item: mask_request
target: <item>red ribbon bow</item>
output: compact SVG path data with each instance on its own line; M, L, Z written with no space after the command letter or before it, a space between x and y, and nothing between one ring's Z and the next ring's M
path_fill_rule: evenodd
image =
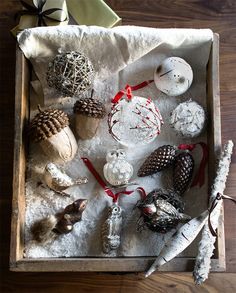
M135 91L144 87L153 82L155 80L147 80L149 81L145 81L139 84L134 86L126 85L124 90L119 91L112 100L111 102L113 103L117 103L125 94L129 102L132 99L133 95L132 96L132 91Z
M207 143L201 142L200 143L192 144L180 144L178 147L178 149L183 150L187 150L191 151L195 149L197 145L200 145L202 149L202 157L200 165L198 170L192 182L191 187L193 187L199 185L199 187L202 187L204 185L205 179L205 169L207 164L208 156L208 148L206 144Z

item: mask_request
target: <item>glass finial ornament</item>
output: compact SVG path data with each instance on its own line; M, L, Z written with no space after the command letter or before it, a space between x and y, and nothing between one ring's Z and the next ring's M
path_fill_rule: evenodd
M192 83L193 79L193 72L191 67L184 59L177 57L169 57L162 62L157 68L154 73L154 81L157 88L162 92L170 96L178 96L186 92L190 87Z
M161 114L157 107L150 98L146 98L137 96L133 96L131 92L132 87L126 85L126 91L119 91L112 101L113 104L110 112L108 115L108 125L111 136L121 144L125 146L130 147L147 144L153 141L160 133L163 122ZM126 94L126 98L122 97Z

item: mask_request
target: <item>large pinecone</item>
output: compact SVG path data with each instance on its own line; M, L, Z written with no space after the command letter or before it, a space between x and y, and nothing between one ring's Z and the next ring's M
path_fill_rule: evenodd
M192 155L188 152L183 152L178 155L174 163L173 180L174 190L176 193L180 195L184 193L187 189L192 178L194 166L194 161Z
M174 162L176 155L177 150L176 147L169 145L164 145L158 148L147 157L143 164L138 171L138 175L139 177L143 177L154 174L168 167Z
M42 140L44 140L56 134L62 130L64 128L69 125L69 119L66 113L61 110L57 109L47 109L49 110L40 111L33 119L30 125L30 133L35 141L38 142Z

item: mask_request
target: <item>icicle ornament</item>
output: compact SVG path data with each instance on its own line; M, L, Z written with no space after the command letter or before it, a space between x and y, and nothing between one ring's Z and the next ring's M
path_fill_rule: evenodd
M150 98L148 99L141 97L137 96L133 96L131 100L123 99L120 100L112 106L111 110L108 116L108 123L109 131L113 138L123 145L129 147L133 147L139 145L147 144L153 141L160 133L163 122L162 117L159 110L155 105Z
M213 252L215 248L214 244L216 240L216 237L212 235L208 225L206 224L203 229L202 236L198 249L198 255L197 255L193 274L195 283L199 285L203 283L208 277L209 272L211 267L211 259ZM233 152L233 148L234 144L230 139L224 146L220 156L216 172L216 176L213 183L210 198L210 206L219 193L223 194L225 187L231 161L231 157ZM211 221L213 229L217 229L221 210L222 206L222 200L221 202L214 211L211 217Z

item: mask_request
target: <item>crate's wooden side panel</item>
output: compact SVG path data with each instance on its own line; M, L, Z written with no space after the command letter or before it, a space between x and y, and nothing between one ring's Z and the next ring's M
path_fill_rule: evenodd
M208 106L208 113L209 117L208 132L209 158L209 186L213 182L216 171L216 162L221 150L221 123L220 100L219 73L219 35L214 33L214 39L210 56L208 67L208 100L207 98ZM217 261L212 264L212 271L225 270L226 266L225 261L225 246L224 223L224 218L223 207L222 207L219 221L218 234L216 245L215 256Z
M13 188L12 213L10 255L10 268L14 268L18 260L23 258L24 240L24 222L25 200L25 181L26 159L27 150L26 149L25 136L24 130L28 121L28 117L29 111L28 106L29 96L28 98L29 90L29 68L27 62L22 53L18 48L16 54L16 73L15 96L15 121L14 144Z
M64 259L66 258L44 259L28 259L22 260L17 262L17 265L14 269L14 271L39 272L70 272L74 271L87 272L145 272L149 266L150 267L156 258L140 257L138 258L113 258L115 259L107 258L72 258ZM194 258L175 258L170 262L162 266L161 271L166 272L187 272L192 271L194 266L195 260ZM212 265L220 270L218 266L218 260L212 260Z

